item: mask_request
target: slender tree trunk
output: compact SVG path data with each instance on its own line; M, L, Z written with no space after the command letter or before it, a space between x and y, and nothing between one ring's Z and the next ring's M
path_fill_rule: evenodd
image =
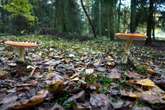
M150 33L152 33L152 29L154 24L153 25L153 20L154 6L154 1L152 0L150 0L149 7L149 13L147 23L147 38L145 44L147 45L151 45L152 41L152 37L151 39L152 34Z
M115 13L114 8L115 10L114 4L113 2L112 6L108 7L110 8L110 13L109 14L110 20L109 18L110 22L109 24L110 30L110 36L112 41L114 39L115 29Z
M2 9L3 5L7 4L6 3L6 1L2 0L1 1L1 5L2 7L0 7L1 9L1 18L2 24L3 26L1 27L4 27L5 21L6 23L5 16L6 16L3 8ZM1 32L4 33L6 31L4 30L6 29L2 28Z
M109 11L107 11L108 15L107 13L108 17L107 18L107 23L108 33L108 37L111 37L111 32L109 31L111 31L110 27L111 23L110 25L110 20ZM108 9L109 9L109 8L108 7Z
M119 0L118 13L118 21L117 28L117 32L120 32L120 26L121 16L120 12L121 14L121 0Z
M56 3L56 14L55 12L56 16L55 14L56 18L56 28L58 32L66 32L65 21L66 23L65 18L65 13L64 9L65 7L64 0L57 0Z
M107 16L107 25L108 31L107 29L108 33L108 37L110 37L112 41L114 39L115 27L115 19L114 21L115 17L115 10L113 9L117 8L115 6L116 4L114 0L112 1L107 2L105 6L106 6L106 8L107 12L106 10Z
M96 32L93 24L90 18L90 17L87 12L83 3L83 0L80 0L81 4L81 5L86 16L91 27L93 34L93 35L96 39L97 35L96 37Z
M99 36L102 36L102 1L100 0L99 3Z
M135 22L136 12L136 0L131 0L131 15L130 28L130 32L133 33L136 31L136 22L135 24L136 20Z
M155 38L155 28L156 24L155 17L155 11L153 14L153 21L152 32L153 40L157 40ZM154 7L155 9L155 6Z
M152 32L153 40L157 40L155 38L155 26L153 26Z

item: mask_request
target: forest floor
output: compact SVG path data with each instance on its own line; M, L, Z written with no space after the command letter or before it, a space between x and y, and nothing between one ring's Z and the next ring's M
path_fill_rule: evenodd
M106 38L91 40L82 42L78 41L70 41L54 37L40 36L14 37L8 36L10 37L0 37L0 44L0 110L20 110L24 109L31 110L106 110L165 110L165 51L162 45L151 47L146 47L136 41L135 46L131 46L131 53L130 57L131 61L127 65L120 63L123 56L123 49L125 42L117 41L111 41ZM40 46L38 48L26 50L26 62L22 63L18 62L17 51L9 46L4 45L4 40L29 41L37 42Z

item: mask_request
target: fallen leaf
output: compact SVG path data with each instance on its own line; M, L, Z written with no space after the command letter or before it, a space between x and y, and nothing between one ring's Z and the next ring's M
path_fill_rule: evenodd
M102 94L91 94L90 103L92 107L93 110L111 110L112 109L112 105L110 104L110 100L109 99L106 95Z
M90 69L85 69L85 73L87 74L91 74L94 73L94 69L92 68L88 68Z
M150 104L165 104L164 96L165 92L158 87L157 86L147 91L143 91L141 96L141 100L142 100L149 103Z
M135 107L131 110L154 110L149 107Z
M34 96L29 99L24 99L18 100L18 96L15 94L16 95L12 94L14 95L11 94L9 95L0 102L0 105L2 105L1 108L1 110L11 110L9 109L15 110L19 110L28 109L36 106L44 102L45 99L48 94L48 91L46 90L42 90L38 92L37 95Z
M87 102L85 103L76 103L76 104L73 109L76 110L91 110L92 109L89 103Z
M83 91L79 92L79 93L72 96L64 102L64 105L68 103L75 102L80 102L85 101L85 91Z
M146 77L135 72L130 72L130 71L125 75L129 78L131 78L138 79Z
M129 80L128 82L131 84L135 84L140 85L144 87L147 87L152 88L156 86L154 82L149 79L143 79L139 80Z
M57 103L49 110L64 110L64 108L58 104Z
M0 69L0 80L3 80L9 77L9 76L8 72L5 71Z
M50 60L44 63L44 65L49 65L53 66L57 65L61 63L61 62L62 61L53 59L51 60Z
M164 90L165 90L165 79L161 79L159 80L154 80L155 84L157 85Z
M131 101L127 101L119 98L110 98L112 106L113 106L113 109L111 110L129 110L130 108L131 107L135 104Z
M42 90L43 91L39 91L37 95L32 97L30 100L24 100L16 103L14 107L10 107L13 109L18 110L30 108L34 107L42 103L43 103L43 102L48 94L48 91Z
M106 68L104 67L98 67L95 69L99 72L105 72L106 70Z
M121 93L122 96L131 97L129 98L139 99L141 97L141 93L139 92L128 92L124 90L122 90Z
M64 81L60 80L53 80L53 81L49 83L47 87L48 91L50 91L52 93L61 93L64 89Z
M111 70L110 70L107 76L108 78L115 79L120 79L121 77L121 73L115 68Z
M150 68L148 69L147 70L148 74L153 75L157 74L155 73L157 72Z

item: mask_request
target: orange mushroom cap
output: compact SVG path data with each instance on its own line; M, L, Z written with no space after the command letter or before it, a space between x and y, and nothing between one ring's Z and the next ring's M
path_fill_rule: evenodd
M19 48L32 48L37 47L39 46L35 43L29 42L24 42L10 41L6 41L5 44L8 45Z
M133 33L116 33L115 36L120 39L127 40L145 40L146 38L147 37L143 34Z

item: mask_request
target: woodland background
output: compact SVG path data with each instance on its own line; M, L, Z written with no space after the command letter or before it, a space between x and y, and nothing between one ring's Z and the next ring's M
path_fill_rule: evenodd
M118 32L136 32L145 33L148 37L145 44L151 44L152 39L158 36L164 36L165 24L165 0L130 0L132 1L126 0L0 0L0 33L5 34L14 34L18 35L23 34L43 34L54 35L66 38L71 38L86 39L86 37L100 37L105 36L113 40L114 38L114 34ZM155 35L156 32L162 35Z

